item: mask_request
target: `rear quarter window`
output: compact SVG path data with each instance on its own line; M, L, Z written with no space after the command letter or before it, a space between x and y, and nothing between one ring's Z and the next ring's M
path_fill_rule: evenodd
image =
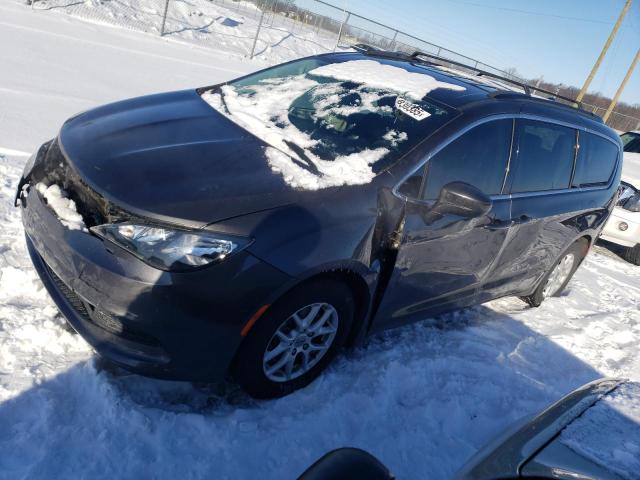
M617 145L612 142L601 137L587 132L580 132L579 141L579 147L575 173L572 185L574 187L584 187L602 185L608 184L614 169L617 159L619 151Z
M574 163L576 140L576 130L568 127L534 120L518 120L517 125L517 156L511 192L516 193L563 189L569 188Z

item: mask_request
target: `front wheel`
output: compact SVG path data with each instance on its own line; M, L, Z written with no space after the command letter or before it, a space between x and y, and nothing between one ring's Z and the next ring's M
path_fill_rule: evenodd
M533 307L538 307L546 298L560 295L567 285L588 251L588 245L587 241L582 239L577 241L568 248L555 263L540 283L533 294L525 297L520 298Z
M625 249L622 255L624 259L633 264L640 266L640 244L637 244L633 247L629 247Z
M354 314L354 303L350 288L338 279L324 278L310 281L294 289L269 308L264 316L259 319L240 348L233 365L233 376L246 392L256 398L271 398L283 396L307 385L316 378L331 361L349 334Z

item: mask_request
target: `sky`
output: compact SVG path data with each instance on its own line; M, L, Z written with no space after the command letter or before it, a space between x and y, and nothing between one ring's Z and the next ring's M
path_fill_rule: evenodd
M579 87L583 84L625 4L625 0L396 0L327 0L332 3L355 13L394 27L423 39L482 61L499 68L516 68L520 75L526 78L537 78L543 75L545 80ZM621 28L589 90L613 97L640 45L640 0L634 0ZM640 103L640 65L637 66L620 99L632 104ZM312 0L297 0L297 4L304 8L317 3ZM364 27L363 21L352 18L349 22ZM380 28L370 25L372 30L380 32Z

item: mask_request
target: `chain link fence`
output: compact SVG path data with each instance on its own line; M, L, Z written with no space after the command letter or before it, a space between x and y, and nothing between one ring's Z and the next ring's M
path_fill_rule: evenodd
M259 59L272 64L303 56L345 49L354 44L363 43L383 49L411 53L417 50L494 74L524 82L511 73L420 38L391 26L383 24L321 0L32 0L32 8L36 10L62 11L98 23L104 23L187 41L222 50L231 54ZM640 128L640 120L614 111L607 123L614 128L625 131ZM591 105L584 106L601 117L605 109Z
M613 111L610 116L606 124L619 131L623 132L635 130L640 132L640 118L638 118ZM582 107L601 117L605 114L607 108L583 103Z

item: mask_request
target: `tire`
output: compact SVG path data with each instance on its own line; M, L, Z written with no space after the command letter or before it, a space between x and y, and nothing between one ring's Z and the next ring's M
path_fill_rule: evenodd
M291 290L269 308L265 314L258 320L241 346L235 358L232 368L232 377L252 397L261 399L281 397L309 384L328 366L349 335L354 315L354 297L349 287L339 279L321 278L305 283ZM309 323L304 332L305 318ZM303 364L306 358L308 367ZM324 323L319 325L326 316Z
M559 296L566 287L584 258L588 250L588 241L585 239L579 239L570 246L553 264L536 289L533 294L520 298L532 307L539 307L548 296ZM546 291L552 275L557 268L560 268L561 263L569 261L570 257L572 263L568 271L568 275L562 280L558 286L549 286L554 291Z
M629 247L624 250L622 257L627 261L633 264L640 266L640 244L637 244L633 247Z

